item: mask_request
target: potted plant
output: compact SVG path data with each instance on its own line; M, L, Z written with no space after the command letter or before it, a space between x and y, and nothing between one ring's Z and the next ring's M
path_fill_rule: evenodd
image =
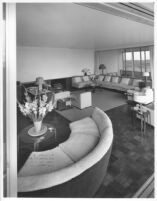
M99 70L102 70L102 74L104 74L104 70L106 70L106 66L104 64L100 64L99 66Z

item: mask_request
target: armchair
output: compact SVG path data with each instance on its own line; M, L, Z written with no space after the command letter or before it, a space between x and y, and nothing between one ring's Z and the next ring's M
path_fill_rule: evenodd
M143 104L148 104L152 102L153 102L153 90L150 88L145 88L140 92L135 92L133 96L133 100L136 102Z

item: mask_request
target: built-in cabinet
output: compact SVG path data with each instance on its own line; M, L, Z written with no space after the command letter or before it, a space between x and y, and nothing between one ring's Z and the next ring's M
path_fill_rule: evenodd
M53 79L45 80L45 81L53 87L54 87L54 85L59 83L62 84L63 88L63 90L69 90L70 92L72 84L71 83L72 77L68 77L66 78ZM32 82L22 83L26 88L28 87L35 86L35 84L36 86L35 81Z
M62 84L64 90L66 90L70 91L71 89L71 82L72 78L70 77L66 78L62 78L50 80L51 81L51 85L53 88L53 85L58 83Z

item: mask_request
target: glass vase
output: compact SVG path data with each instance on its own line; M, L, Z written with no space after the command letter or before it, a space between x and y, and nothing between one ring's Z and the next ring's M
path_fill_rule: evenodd
M37 132L37 133L41 131L42 124L42 120L38 121L34 121L33 123L34 123L35 132Z

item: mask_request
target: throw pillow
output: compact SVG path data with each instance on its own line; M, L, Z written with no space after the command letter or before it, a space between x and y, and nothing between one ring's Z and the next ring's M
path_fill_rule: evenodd
M131 78L122 78L120 84L124 84L129 85L130 79Z
M105 77L105 82L110 82L111 78L111 76L107 75Z
M103 75L99 75L98 79L96 80L101 81L105 80L104 79L104 76Z
M82 77L83 81L90 81L89 76L84 76Z
M82 82L82 77L75 77L73 78L74 82Z
M113 75L112 79L112 83L118 83L119 81L119 77L114 77Z
M75 162L79 160L85 156L95 147L99 140L99 137L87 135L74 134L76 135L69 136L71 137L66 141L65 142L60 144L59 147L70 157L72 161L76 161Z

